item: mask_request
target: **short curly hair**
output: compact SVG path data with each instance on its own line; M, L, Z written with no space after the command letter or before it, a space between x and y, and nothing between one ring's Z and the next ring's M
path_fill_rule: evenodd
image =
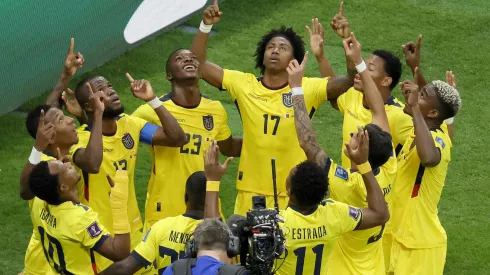
M25 124L27 129L27 130L32 138L36 139L37 132L39 123L41 116L41 110L44 111L44 115L46 115L49 110L55 107L53 107L49 105L46 105L42 104L44 105L39 105L28 113Z
M460 95L457 89L445 82L440 80L435 80L430 83L435 87L437 97L440 104L441 110L440 110L442 117L440 118L444 120L454 116L458 113L461 108L462 103L461 100Z
M392 90L398 85L402 74L402 64L399 58L394 54L388 51L384 50L376 50L372 53L384 60L384 70L387 75L392 78L392 81L389 87L391 91Z
M368 124L363 128L368 131L369 141L369 151L368 160L373 170L380 167L386 163L393 154L393 147L391 134L387 132L382 130L378 125L374 124Z
M59 205L61 202L59 191L59 175L52 175L49 169L48 162L46 161L42 161L34 167L31 172L29 176L29 186L34 195L40 199L45 201L51 205Z
M265 34L257 44L257 47L254 55L256 62L255 68L259 68L262 75L265 71L265 67L263 64L264 60L264 56L266 49L267 45L273 38L278 37L282 37L288 40L291 44L293 48L293 57L300 63L302 63L304 57L305 51L305 44L303 40L291 27L287 28L283 25L278 29L274 29Z
M326 173L323 168L311 161L307 160L302 162L296 166L296 172L291 177L291 194L294 196L299 207L310 207L319 204L326 196L328 188L328 178Z

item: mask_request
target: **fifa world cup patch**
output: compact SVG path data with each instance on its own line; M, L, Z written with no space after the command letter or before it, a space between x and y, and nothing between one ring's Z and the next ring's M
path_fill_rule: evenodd
M102 232L97 222L95 221L87 228L88 234L92 237L90 238L95 238L101 234Z
M149 235L151 231L151 228L150 228L145 235L142 240L142 242L144 242L148 239L147 238Z
M340 166L337 166L337 168L334 175L339 178L346 180L348 180L348 175L347 170Z
M282 94L282 98L284 106L288 107L288 108L292 107L292 93L290 92L288 93Z
M445 144L443 140L439 137L436 137L436 142L440 144L443 150L445 148Z
M203 116L203 125L206 130L211 131L214 127L214 123L213 116L211 115L206 115L208 116Z
M130 150L131 149L134 147L134 141L132 137L129 133L125 133L122 138L122 142L126 149Z
M360 209L350 206L349 207L349 216L353 218L354 220L358 220L359 217L361 212L360 213Z

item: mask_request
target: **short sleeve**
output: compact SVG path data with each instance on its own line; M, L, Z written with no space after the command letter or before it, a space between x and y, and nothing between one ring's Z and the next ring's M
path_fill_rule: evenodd
M433 138L435 142L435 146L442 152L447 146L450 146L450 144L447 144L447 141L439 131L431 131L432 138Z
M103 226L98 220L98 214L89 208L84 208L86 212L82 213L84 214L79 217L78 223L75 224L74 233L75 231L79 241L84 247L91 248L97 250L110 235L110 233Z
M217 135L216 138L217 141L220 141L228 139L231 135L231 131L228 125L228 119L226 110L221 106L223 113L223 120L219 126L219 130Z
M158 224L153 225L146 233L141 242L136 246L131 254L138 262L144 266L151 264L157 257L156 253L158 245L157 234L161 231L158 227Z
M332 213L335 217L338 222L338 231L339 235L355 230L359 225L362 219L362 210L357 207L351 206L347 204L340 202L331 203L332 209Z
M404 113L399 113L396 119L396 123L394 124L395 128L391 130L393 137L393 143L395 148L399 147L404 145L406 141L410 136L414 127L412 119L410 116Z
M155 111L147 104L143 104L134 111L131 115L131 116L142 119L153 124L158 124L159 121L155 121Z
M230 70L224 69L222 88L227 91L232 95L233 99L235 99L240 96L241 93L243 89L247 86L249 86L249 78L254 77L256 77L252 75L247 73L239 72L241 71Z
M364 186L364 184L358 173L351 173L350 169L343 168L343 167L338 165L332 160L329 157L325 168L327 173L329 184L330 197L335 200L345 201L353 192L357 192L357 189L361 186L360 183Z
M346 107L346 101L347 93L345 93L341 95L337 98L337 105L339 110L343 115Z
M303 78L303 83L302 83L305 96L305 100L310 103L313 108L318 109L321 104L327 99L327 88L328 78Z
M78 167L76 163L74 161L74 157L77 152L81 149L85 148L87 145L89 141L91 132L87 130L86 131L87 125L83 125L77 129L78 135L79 140L78 143L70 147L69 151L69 155L72 163L73 164Z

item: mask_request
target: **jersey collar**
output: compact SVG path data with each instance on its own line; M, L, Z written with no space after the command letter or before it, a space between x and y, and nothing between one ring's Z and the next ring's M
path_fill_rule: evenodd
M266 88L270 90L279 90L284 88L288 86L290 84L287 82L282 85L275 87L269 86L263 82L263 77L261 76L262 77L258 77L257 80L258 81Z
M300 209L294 206L291 205L287 207L290 208L294 211L299 213L300 214L304 216L307 216L312 214L317 210L318 206L317 204L312 210L311 210L305 213L301 212Z
M193 215L188 213L184 213L183 215L182 213L182 216L196 220L201 220L204 218L196 215Z

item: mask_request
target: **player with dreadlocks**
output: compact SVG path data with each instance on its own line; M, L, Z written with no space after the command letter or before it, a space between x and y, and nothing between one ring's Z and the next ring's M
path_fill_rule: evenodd
M272 206L273 194L272 186L268 184L263 184L264 179L270 178L270 159L276 157L279 206L283 210L287 204L287 198L285 182L291 168L306 159L305 154L299 145L296 135L290 134L295 132L294 111L292 107L291 90L288 83L288 74L286 70L291 60L295 59L302 63L305 52L305 47L302 38L294 32L292 28L283 27L272 30L264 35L258 43L255 54L256 67L260 70L261 76L257 78L254 74L225 69L206 61L206 54L207 42L212 25L218 22L222 15L215 0L214 5L207 8L204 13L204 17L198 32L193 42L193 50L202 65L202 78L210 84L220 89L227 90L232 97L241 116L244 130L243 141L237 180L238 193L234 213L243 215L252 207L252 197L256 195L266 195L266 205ZM349 75L329 78L303 78L302 82L308 112L311 118L320 105L326 100L334 100L353 85L353 79L356 72L354 67L348 69Z

